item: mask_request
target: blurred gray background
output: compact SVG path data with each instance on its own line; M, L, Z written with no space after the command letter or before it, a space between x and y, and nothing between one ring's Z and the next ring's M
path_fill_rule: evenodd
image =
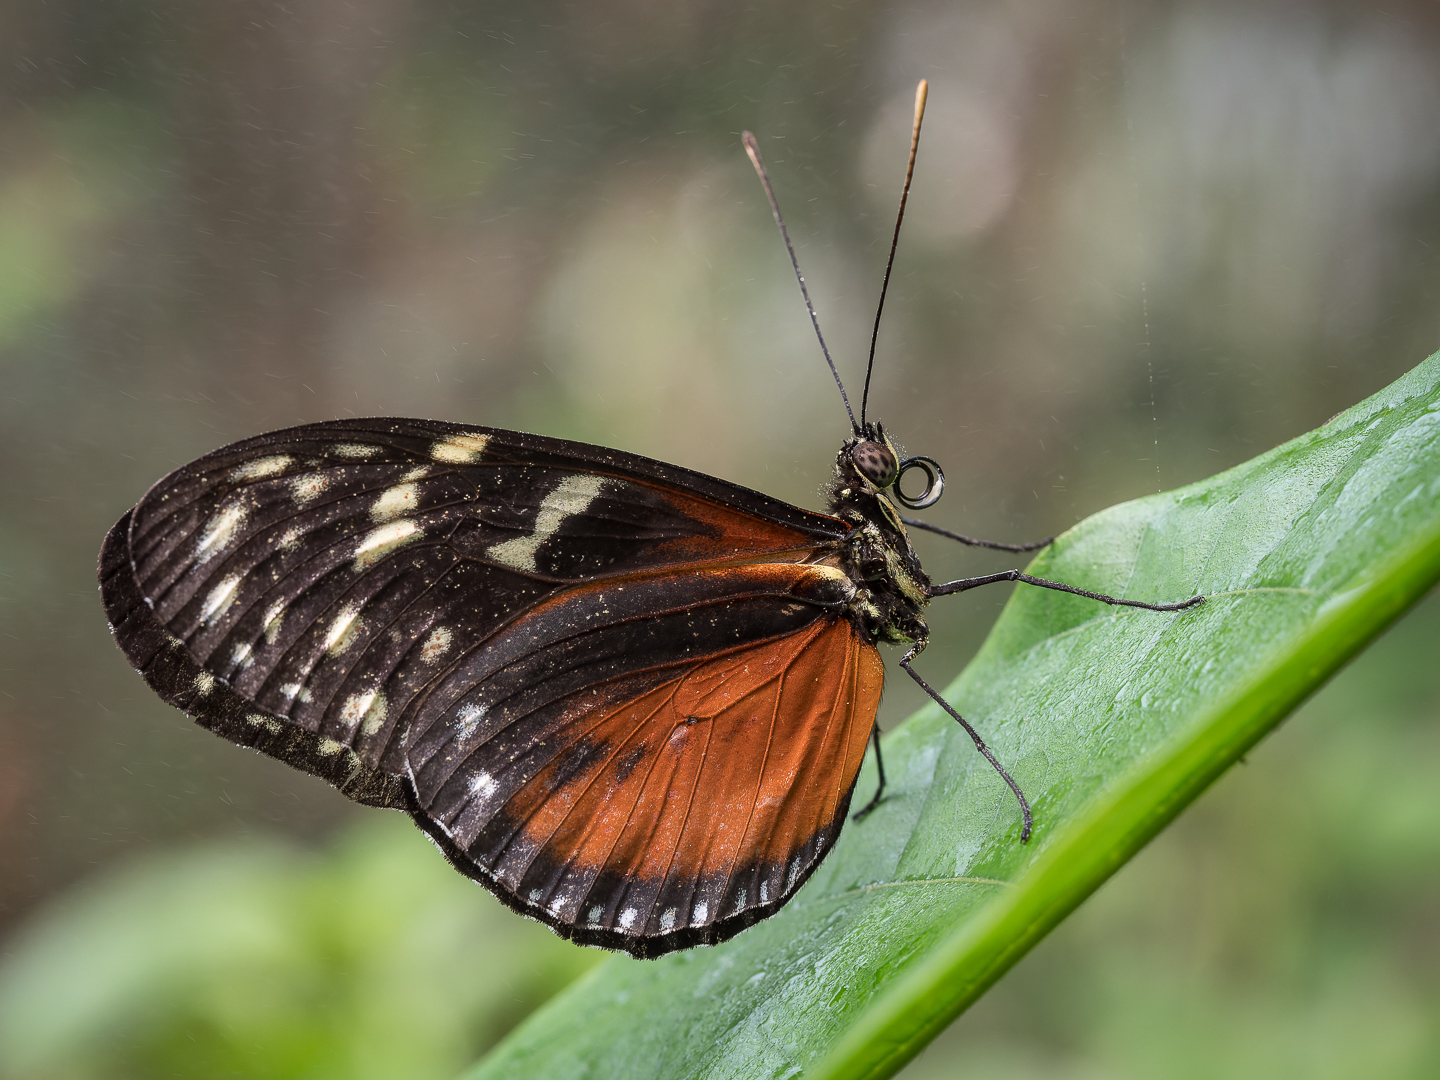
M931 80L929 110L879 349L871 409L910 451L941 460L951 485L930 519L973 535L1023 541L1053 534L1110 503L1199 480L1309 429L1400 375L1440 346L1440 5L1419 0L1219 2L846 2L317 0L306 5L57 0L0 9L0 871L0 1004L21 999L84 910L102 937L141 934L105 905L136 875L244 849L284 850L294 874L321 873L343 846L403 844L322 783L220 742L156 700L109 642L93 568L103 533L161 474L221 444L270 428L340 416L400 414L503 426L607 444L700 469L813 508L847 424L738 133L758 134L832 350L856 398L903 169L915 81ZM1420 1076L1440 1071L1440 846L1434 648L1440 612L1429 602L1323 693L910 1068L920 1076ZM233 984L223 959L116 990L49 1049L0 1061L18 1075L307 1075L365 1076L342 1019L323 1048L299 1051L243 1009L206 1012L174 988ZM515 956L509 1004L449 1000L446 1052L422 1068L401 1022L388 1034L411 1075L447 1075L593 958L542 936ZM1007 594L999 587L936 605L923 672L943 685L979 644ZM1002 570L1014 562L921 537L921 553L934 576ZM919 703L894 679L881 712L888 727ZM508 916L463 933L529 934ZM284 959L255 985L262 996L289 977Z

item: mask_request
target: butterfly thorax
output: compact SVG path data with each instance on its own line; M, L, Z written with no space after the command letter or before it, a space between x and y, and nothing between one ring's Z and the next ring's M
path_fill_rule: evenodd
M856 585L856 594L847 611L852 622L868 641L882 640L897 644L923 643L928 637L928 628L920 614L929 601L927 590L930 584L911 545L903 523L884 489L894 484L899 469L894 449L879 424L867 424L865 430L847 440L837 455L834 476L828 488L829 512L851 527L841 550L840 567Z

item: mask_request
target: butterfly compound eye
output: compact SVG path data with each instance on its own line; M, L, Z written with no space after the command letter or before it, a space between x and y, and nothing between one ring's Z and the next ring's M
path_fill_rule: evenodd
M908 458L900 462L894 490L895 498L905 506L912 509L924 509L934 505L942 495L945 482L943 472L938 463L931 459L917 456ZM913 470L920 470L925 476L925 488L917 494L907 494L902 487L905 474Z
M883 444L872 440L866 440L857 444L851 453L852 459L856 467L863 476L878 488L883 489L888 488L896 482L900 473L900 467L892 451Z

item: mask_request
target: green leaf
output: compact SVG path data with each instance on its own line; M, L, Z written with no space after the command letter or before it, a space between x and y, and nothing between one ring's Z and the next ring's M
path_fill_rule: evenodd
M643 962L617 956L597 968L514 1031L471 1077L885 1077L894 1073L1241 755L1440 578L1440 357L1438 353L1392 386L1305 436L1205 482L1112 508L1077 525L1034 562L1032 573L1124 597L1174 601L1200 591L1207 603L1177 615L1107 607L1041 589L1017 589L982 650L946 695L985 735L1035 804L1036 835L1022 846L1016 801L955 724L934 708L921 711L884 741L891 788L881 807L862 823L849 823L828 860L787 909L724 945ZM867 764L856 806L874 789L873 765Z

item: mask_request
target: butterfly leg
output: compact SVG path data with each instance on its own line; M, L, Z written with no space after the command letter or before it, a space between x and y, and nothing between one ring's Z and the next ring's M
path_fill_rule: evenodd
M967 545L1011 552L1027 552L1041 549L1052 543L1054 538L1047 538L1040 541L1021 544L1009 544L1001 542L983 540L974 538L936 526L921 519L901 516L904 524L944 536Z
M1021 837L1022 842L1028 842L1033 827L1033 816L1027 799L1017 783L995 757L976 730L935 690L914 670L910 663L917 650L912 648L899 662L900 667L969 734L976 748L987 760L1011 789L1020 804L1023 821Z
M872 729L872 740L874 748L879 780L875 794L872 798L863 808L852 815L852 820L860 821L879 805L886 785L886 780L881 750L879 726L875 724Z
M988 584L1006 581L1015 581L1077 595L1111 605L1132 607L1155 611L1175 611L1184 610L1204 602L1205 597L1197 595L1178 603L1153 603L1115 598L1107 595L1088 591L1069 585L1031 576L1016 570L1011 570L994 574L960 579L930 587L927 591L927 596L934 597L957 593Z

